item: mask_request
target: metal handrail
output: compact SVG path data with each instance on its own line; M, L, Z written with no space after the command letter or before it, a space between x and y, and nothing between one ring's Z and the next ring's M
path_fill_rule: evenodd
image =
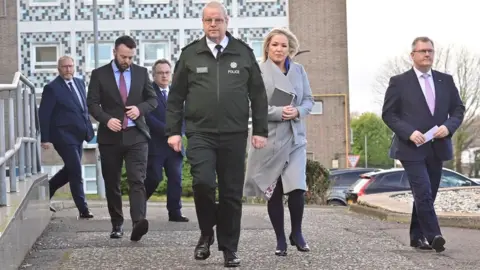
M16 72L11 84L0 84L0 206L7 206L7 192L16 193L18 188L17 181L24 181L28 177L35 175L41 172L40 140L40 134L38 114L35 92L35 85L25 76L19 72ZM6 179L7 163L8 165L10 189L7 191ZM5 102L7 99L8 119L5 118ZM8 124L8 136L4 133ZM8 138L8 144L5 143Z

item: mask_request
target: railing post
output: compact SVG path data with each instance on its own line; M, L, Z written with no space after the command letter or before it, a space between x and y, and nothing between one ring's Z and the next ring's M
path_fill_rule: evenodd
M24 116L23 111L24 113L23 106L23 93L21 84L18 84L16 92L16 98L17 98L16 102L17 106L17 138L21 138L25 136L24 129ZM19 171L19 176L18 174L19 181L24 181L25 179L25 144L23 143L22 142L18 153L19 159L18 165Z
M24 110L24 133L23 137L29 137L30 131L30 115L29 110L30 112L29 103L29 95L28 91L24 91L23 95L24 99L23 98ZM25 146L26 168L26 177L30 177L32 174L32 155L31 151L30 142L26 143L25 142Z
M5 115L4 100L0 98L0 157L5 157L6 148L5 145ZM6 186L6 164L4 161L0 166L0 206L4 206L7 205L7 201L6 194L7 193Z
M15 147L15 135L14 102L12 95L14 94L14 91L9 91L9 103L8 107L9 117L8 123L9 129L9 148L13 150ZM16 161L15 154L10 158L9 167L10 190L11 193L15 193L18 192L17 187L16 167L17 167Z
M33 93L30 93L30 137L33 138L37 138L36 133L36 124L35 117L36 113L35 100L35 91L33 88ZM38 173L37 166L37 143L39 142L32 142L31 146L32 160L32 175L36 175Z

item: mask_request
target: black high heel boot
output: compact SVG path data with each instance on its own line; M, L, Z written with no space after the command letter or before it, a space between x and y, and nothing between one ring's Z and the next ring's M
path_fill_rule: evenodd
M275 253L276 256L287 256L287 245L288 244L284 243L281 245L277 243L277 247Z
M292 246L296 246L297 250L303 252L309 252L310 250L310 249L307 243L306 242L304 246L301 246L298 244L296 242L293 238L292 234L291 233L289 237L290 243Z

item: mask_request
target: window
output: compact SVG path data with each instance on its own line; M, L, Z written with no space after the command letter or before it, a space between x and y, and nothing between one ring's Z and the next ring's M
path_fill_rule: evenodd
M97 188L96 165L83 165L83 172L84 188L85 194L97 194Z
M32 46L32 55L33 60L32 66L33 70L56 70L57 64L57 60L59 57L60 50L58 45L54 44L37 44Z
M253 50L256 57L257 61L261 61L262 59L263 44L263 40L252 40L250 43L250 45Z
M111 5L115 4L115 0L97 0L97 5ZM84 3L87 5L91 5L93 4L93 0L84 0Z
M98 54L99 66L101 66L107 64L111 61L114 45L110 43L99 43L98 46ZM95 63L94 44L92 43L88 43L87 46L86 67L87 71L92 71L95 67Z
M316 101L313 107L312 106L311 114L314 115L319 115L323 114L323 101Z
M60 0L30 0L29 3L30 6L53 6L58 5L60 4Z
M461 175L450 171L444 170L443 169L440 185L440 187L444 188L445 187L453 187L470 186L472 185L472 181Z
M150 67L159 59L164 58L168 60L169 60L168 54L169 55L168 43L166 42L145 42L147 43L143 43L143 48L141 56L141 60L143 64L143 66Z

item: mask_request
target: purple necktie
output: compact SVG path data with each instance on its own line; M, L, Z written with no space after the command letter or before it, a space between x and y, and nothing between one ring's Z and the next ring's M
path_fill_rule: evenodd
M427 103L432 115L434 114L435 106L435 99L432 87L431 86L428 79L429 78L429 74L423 74L422 77L424 78L425 84L426 99Z
M124 76L122 72L120 74L119 84L119 88L123 103L126 105L127 97L128 96L126 84ZM125 112L122 126L123 130L124 129L127 127L128 123L128 118Z

